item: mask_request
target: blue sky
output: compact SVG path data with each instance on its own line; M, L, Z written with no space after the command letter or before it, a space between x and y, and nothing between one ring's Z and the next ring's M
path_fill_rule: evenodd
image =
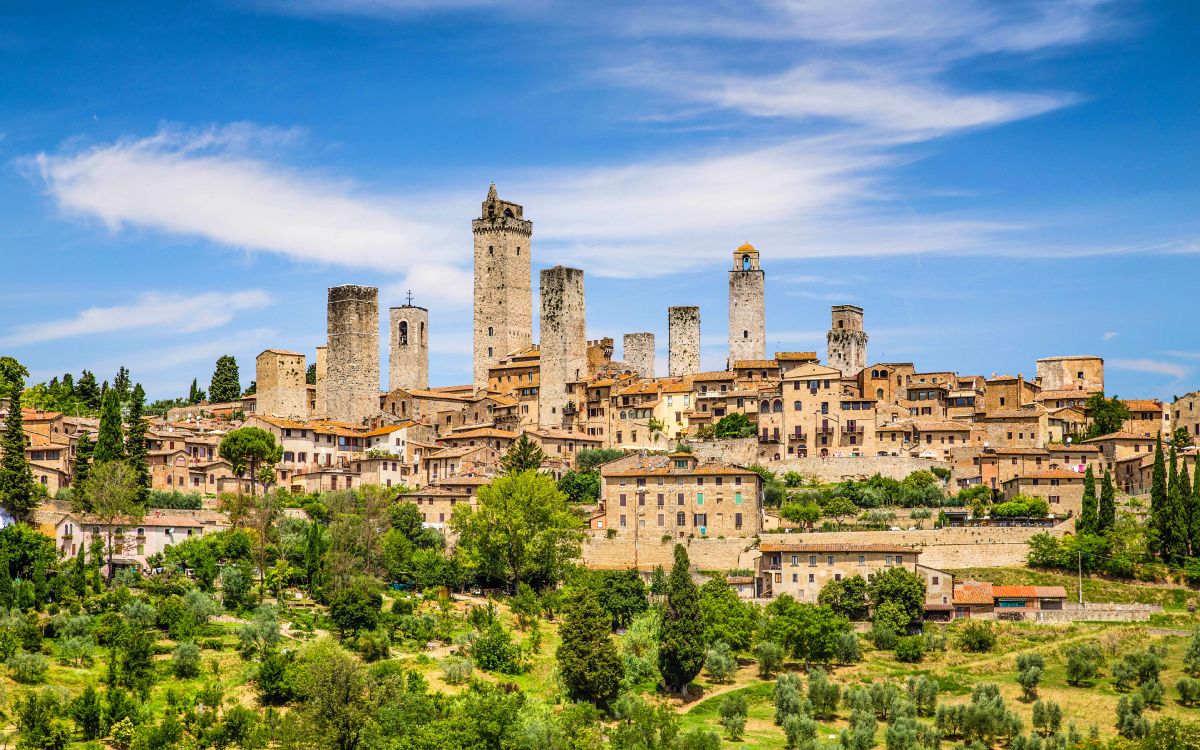
M662 367L668 305L701 305L706 368L725 362L726 272L734 248L748 240L760 249L767 274L768 349L823 351L831 303L865 307L870 359L970 374L1033 372L1036 357L1094 353L1106 358L1110 394L1170 398L1200 385L1196 296L1200 288L1200 66L1200 8L1193 2L796 0L574 3L473 0L263 0L235 3L7 3L0 12L0 247L7 279L0 301L0 351L25 361L37 380L86 367L107 378L124 363L154 398L184 394L193 376L205 383L219 354L235 354L249 383L255 354L270 346L311 352L324 338L325 288L342 282L379 285L383 307L402 303L405 289L431 311L431 378L438 386L470 381L470 224L491 180L534 221L534 266L575 265L586 270L589 338L649 329L658 333Z

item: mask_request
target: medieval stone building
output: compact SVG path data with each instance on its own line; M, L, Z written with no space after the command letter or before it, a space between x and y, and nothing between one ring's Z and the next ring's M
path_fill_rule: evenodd
M673 306L668 309L668 338L669 376L680 377L700 372L700 308L692 306Z
M488 370L503 357L530 346L532 342L531 222L523 219L523 209L520 205L499 199L493 183L482 206L481 217L472 221L474 240L474 385L477 390L486 389L488 382Z
M409 304L389 309L389 390L402 389L427 389L429 385L428 324L429 313L426 308L411 305L411 298Z
M308 399L306 379L306 360L304 355L296 352L273 349L268 349L259 354L256 360L256 414L302 420L308 416Z
M655 374L655 336L652 332L626 333L623 339L623 360L626 366L643 378L653 378Z
M541 424L551 427L562 427L565 419L575 413L575 408L568 407L567 383L585 381L588 377L588 342L586 338L586 324L584 286L584 272L578 269L557 266L540 271L540 381L538 393L538 413Z
M336 420L357 424L377 415L380 409L379 319L377 288L357 285L343 285L330 288L328 294L328 339L326 359L325 402L329 417Z
M863 329L863 308L852 305L834 305L832 309L832 324L827 336L828 365L840 371L844 377L855 377L866 365L867 346L868 336Z
M749 360L764 360L766 355L765 332L765 274L760 266L759 252L748 242L734 251L734 265L729 274L729 353L728 366L732 367L734 362Z

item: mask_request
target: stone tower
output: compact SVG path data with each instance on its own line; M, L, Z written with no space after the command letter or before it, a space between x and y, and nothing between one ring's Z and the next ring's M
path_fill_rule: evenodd
M628 367L644 378L653 378L655 374L655 335L650 332L624 334L623 345L623 360Z
M731 369L734 362L742 360L762 360L766 358L765 333L765 274L760 265L759 252L751 245L747 243L735 250L733 267L729 274L729 360L728 365Z
M700 372L700 307L677 306L668 308L669 342L669 363L668 374L672 377L680 377Z
M868 336L863 329L863 309L853 305L834 305L832 309L832 324L827 336L828 366L839 369L844 377L854 377L866 366Z
M429 385L428 370L429 363L428 350L428 309L411 305L411 293L407 304L389 309L389 390L404 389L427 389Z
M523 209L520 205L499 199L493 183L482 206L481 217L472 221L474 241L474 383L477 390L486 389L489 368L508 354L529 347L532 342L531 222L523 219Z
M304 355L296 352L268 349L259 354L256 360L256 400L255 413L264 416L272 416L304 420L308 414L308 402L306 378L306 361Z
M376 415L380 409L380 370L378 289L374 287L344 285L330 288L328 294L328 334L325 399L328 417L335 420L356 424Z
M315 394L313 416L324 417L328 415L327 398L327 346L316 346L315 355Z
M579 269L557 266L540 271L540 381L538 395L539 420L542 425L560 428L564 423L564 411L569 400L565 384L587 379L588 371L584 285L584 272ZM576 397L576 408L580 405Z

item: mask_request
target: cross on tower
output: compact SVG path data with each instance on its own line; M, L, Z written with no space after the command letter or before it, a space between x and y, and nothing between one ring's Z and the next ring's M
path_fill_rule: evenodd
M413 300L413 296L411 290L408 290L407 295L407 306L411 306L412 300Z

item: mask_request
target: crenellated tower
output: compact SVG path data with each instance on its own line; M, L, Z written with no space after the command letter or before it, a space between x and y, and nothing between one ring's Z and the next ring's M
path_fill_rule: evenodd
M532 342L531 222L523 219L523 206L497 198L496 186L492 184L482 205L481 217L472 221L474 241L474 383L476 390L486 389L488 380L488 369L508 354L530 347Z

